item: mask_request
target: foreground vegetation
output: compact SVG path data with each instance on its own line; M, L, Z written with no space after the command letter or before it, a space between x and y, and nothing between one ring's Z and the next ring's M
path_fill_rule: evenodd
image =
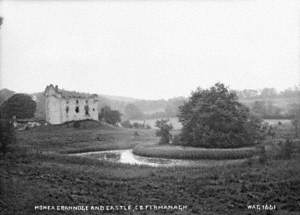
M103 214L205 214L256 214L299 214L300 172L300 161L299 150L295 150L290 160L267 159L265 165L251 160L246 164L239 166L214 167L210 168L158 168L117 164L62 154L66 152L130 148L142 142L154 143L158 141L153 130L116 129L104 126L83 126L75 128L64 125L43 127L17 132L17 141L15 145L11 145L8 152L0 161L1 190L0 195L0 214L11 215L26 214L62 214L58 211L35 211L33 206L40 205L177 205L188 205L187 209L182 211L166 211L168 210L127 212L121 211L108 211ZM259 205L268 204L276 206L276 210L268 211L259 211L255 209L247 209L247 205ZM92 212L69 211L64 214L98 214L103 213L98 211ZM135 135L135 131L140 135Z

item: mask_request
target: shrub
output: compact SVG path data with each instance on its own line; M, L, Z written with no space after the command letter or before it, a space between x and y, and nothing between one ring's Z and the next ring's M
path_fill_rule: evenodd
M144 123L133 122L135 123L132 124L133 128L140 129L144 129L145 127Z
M181 142L180 135L174 135L172 139L172 144L175 145L181 145Z
M133 126L130 122L129 120L125 120L127 121L122 121L121 124L122 127L127 128L132 128Z
M102 120L107 123L112 125L116 125L117 123L121 122L121 114L120 112L116 110L112 110L109 106L106 106L102 108L100 113L99 114L98 118L100 119L98 120Z
M0 139L1 151L4 155L7 151L8 149L8 146L15 143L16 142L16 138L14 129L13 124L10 120L0 119Z
M136 137L140 136L138 132L136 130L134 133L135 138Z
M234 92L230 92L223 84L218 83L209 89L205 90L198 88L191 96L185 104L179 107L180 113L178 117L183 126L181 133L181 140L183 145L189 145L197 147L216 148L231 148L244 147L254 145L264 138L264 130L262 129L261 120L251 115L248 108L242 104L238 102L238 97Z
M144 124L142 123L134 122L133 125L134 128L138 128L143 129L144 128Z
M171 139L172 139L172 134L171 136L170 132L173 128L174 127L170 124L168 124L168 121L170 120L166 120L162 119L163 120L157 120L156 123L156 127L157 127L160 129L156 131L156 136L159 136L160 138L159 144L169 144Z

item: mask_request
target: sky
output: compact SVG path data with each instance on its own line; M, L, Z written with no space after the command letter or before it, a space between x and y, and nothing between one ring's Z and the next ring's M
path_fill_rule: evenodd
M1 0L0 5L0 16L4 17L0 32L0 64L0 88L8 88L15 91L30 93L43 91L48 84L53 83L64 89L85 92L148 99L164 99L179 96L187 96L198 87L206 88L217 82L223 82L232 89L259 89L272 86L280 91L300 84L300 1L296 0L147 0L135 0L51 1Z

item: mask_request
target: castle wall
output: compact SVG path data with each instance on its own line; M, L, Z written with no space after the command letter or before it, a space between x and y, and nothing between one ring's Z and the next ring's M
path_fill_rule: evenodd
M47 121L52 124L60 124L61 122L61 104L60 99L53 96L48 96L50 97L46 98L46 121Z
M74 98L70 99L67 100L63 99L62 100L61 104L62 116L62 122L70 121L74 120L78 120L91 119L98 120L97 100L94 103L94 99L79 99ZM87 106L87 111L86 109Z
M98 120L98 101L93 98L87 98L79 97L81 98L71 97L64 97L59 93L57 93L57 89L51 85L46 88L45 93L45 105L46 121L52 124L60 124L69 121L82 120L89 119Z
M70 99L57 98L54 96L50 96L46 98L46 106L45 104L46 112L46 121L47 121L52 124L60 124L68 121L79 120L89 119L98 120L98 116L97 103L98 102L93 99L78 99L74 98ZM86 109L87 106L87 111Z

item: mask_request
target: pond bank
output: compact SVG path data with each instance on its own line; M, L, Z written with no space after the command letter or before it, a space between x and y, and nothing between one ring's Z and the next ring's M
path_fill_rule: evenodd
M210 167L221 166L231 164L241 164L247 161L247 159L223 160L199 160L177 159L163 158L151 157L147 157L136 155L133 153L132 149L128 149L124 150L111 150L107 151L91 152L71 154L75 156L80 156L114 163L118 163L134 165L143 165L155 167L172 167L176 166L187 167Z

